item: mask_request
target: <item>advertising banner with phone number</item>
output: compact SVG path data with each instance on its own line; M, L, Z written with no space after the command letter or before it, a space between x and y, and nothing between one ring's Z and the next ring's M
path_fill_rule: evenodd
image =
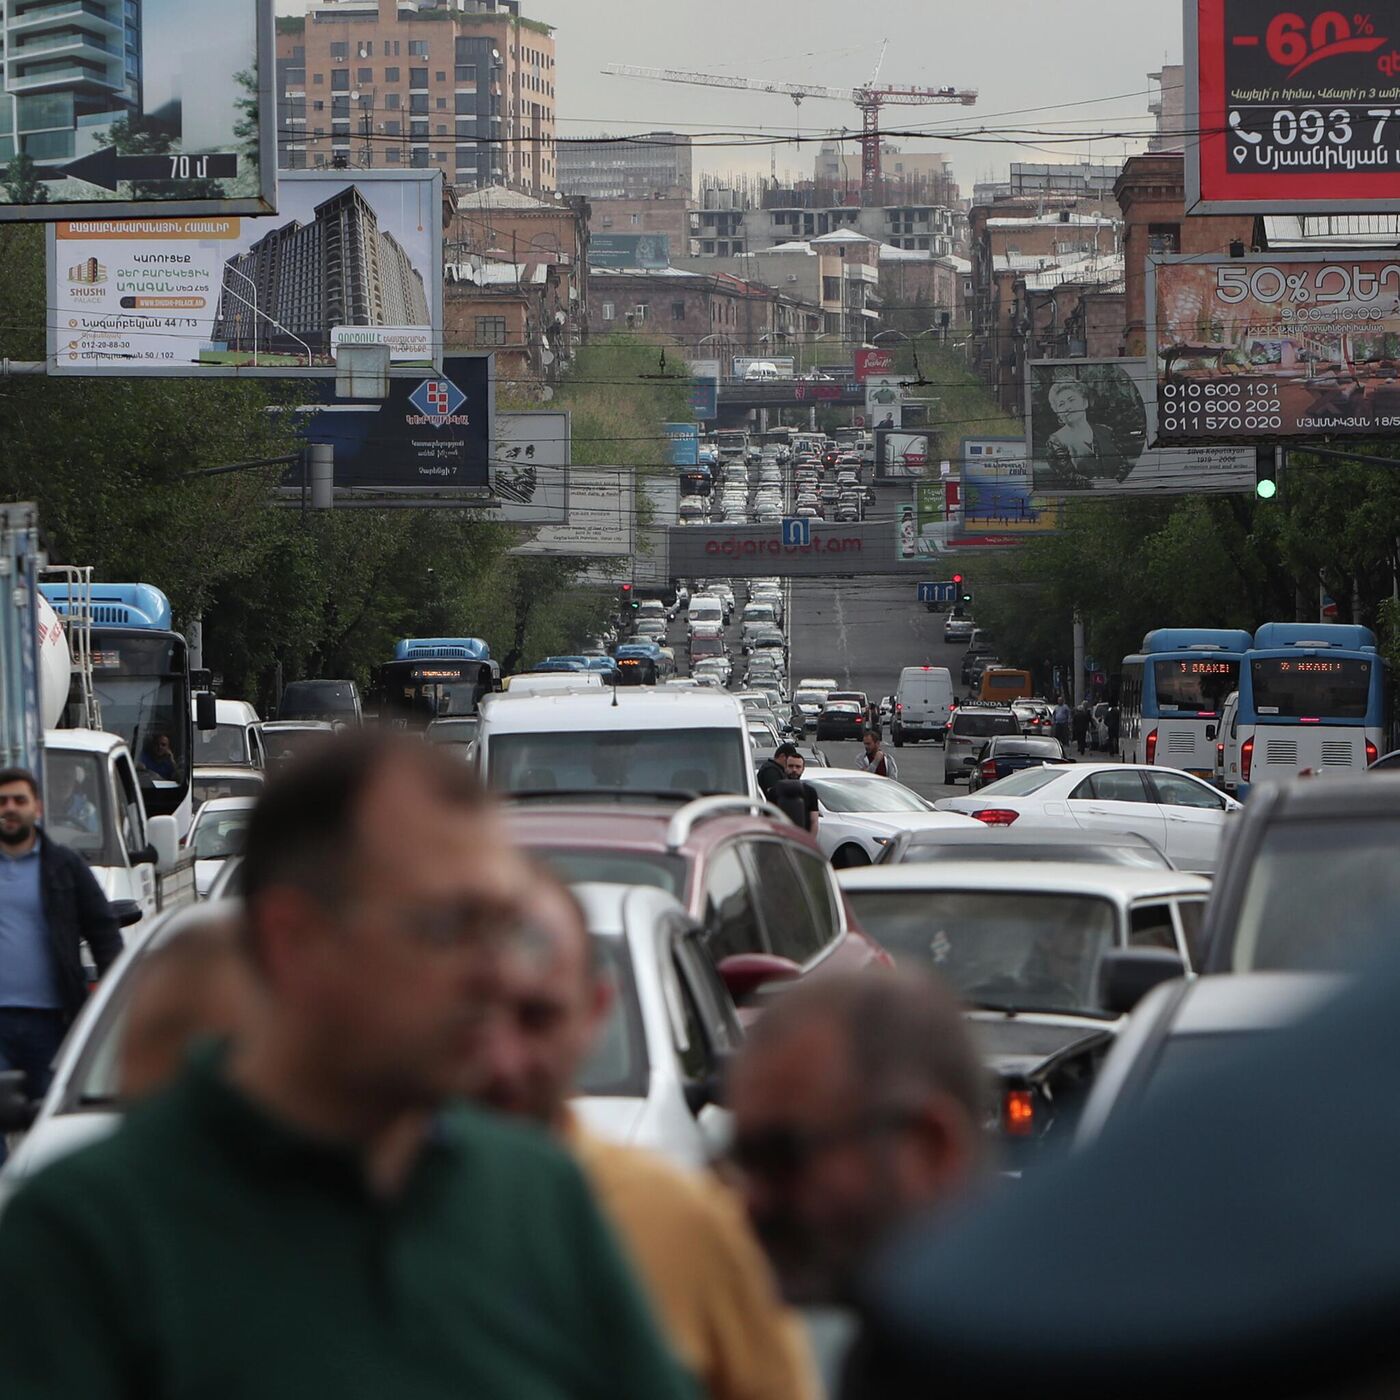
M1185 88L1184 139L1187 212L1299 214L1393 209L1400 198L1400 0L1379 0L1357 8L1318 0L1185 0Z
M1167 258L1149 261L1148 342L1156 354L1159 443L1269 442L1287 436L1368 435L1400 432L1400 257L1333 254L1252 255L1244 258Z

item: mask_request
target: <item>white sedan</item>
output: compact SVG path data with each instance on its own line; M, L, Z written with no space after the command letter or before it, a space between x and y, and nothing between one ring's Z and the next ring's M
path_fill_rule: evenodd
M241 855L245 833L256 799L245 797L215 798L205 801L196 814L185 844L195 858L196 889L199 898L205 898L224 863L229 859Z
M1078 763L1022 770L966 796L938 800L938 810L968 814L991 825L1066 826L1090 832L1136 832L1153 842L1181 870L1211 873L1216 869L1225 823L1242 805L1185 771L1148 765Z
M957 828L966 831L971 821L965 816L937 812L931 803L897 781L854 770L825 767L815 772L809 767L802 777L817 793L819 820L816 836L821 849L838 869L873 864L891 841L902 832Z

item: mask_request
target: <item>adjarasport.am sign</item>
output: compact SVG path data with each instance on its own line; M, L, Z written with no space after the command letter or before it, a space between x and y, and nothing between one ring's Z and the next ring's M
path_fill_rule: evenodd
M894 537L896 522L885 520L848 524L812 521L809 545L784 545L780 523L748 526L680 526L669 531L671 576L678 578L739 577L828 577L898 573L921 566L919 559L899 560Z

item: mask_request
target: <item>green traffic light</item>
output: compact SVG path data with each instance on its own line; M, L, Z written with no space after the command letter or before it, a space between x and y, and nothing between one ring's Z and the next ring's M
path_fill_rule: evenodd
M1277 482L1268 478L1257 481L1256 493L1259 498L1266 500L1273 499L1277 493Z

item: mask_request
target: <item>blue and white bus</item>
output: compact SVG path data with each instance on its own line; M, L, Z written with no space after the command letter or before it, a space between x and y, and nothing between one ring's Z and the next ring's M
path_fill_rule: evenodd
M1121 715L1119 749L1123 761L1184 769L1210 781L1213 776L1218 725L1225 697L1238 687L1242 660L1254 641L1249 632L1241 629L1171 628L1154 630L1144 638L1140 653L1126 657L1122 664L1119 705Z
M1259 628L1241 669L1238 699L1231 725L1224 735L1226 769L1238 772L1236 795L1243 799L1254 785L1298 776L1361 772L1378 757L1385 740L1388 720L1388 668L1378 653L1374 633L1361 626L1307 623L1270 623Z
M478 638L412 638L396 641L394 659L377 668L372 686L382 723L399 728L423 728L434 719L475 715L483 696L501 688L500 664L492 659L488 643Z
M86 601L63 584L41 584L41 591L60 616L73 617L90 608L90 647L93 692L99 705L102 729L125 740L135 764L147 815L174 815L181 838L188 834L192 821L193 708L191 675L186 637L173 629L171 603L161 589L145 583L93 583ZM80 728L88 726L81 690L82 680L76 667L63 727Z

